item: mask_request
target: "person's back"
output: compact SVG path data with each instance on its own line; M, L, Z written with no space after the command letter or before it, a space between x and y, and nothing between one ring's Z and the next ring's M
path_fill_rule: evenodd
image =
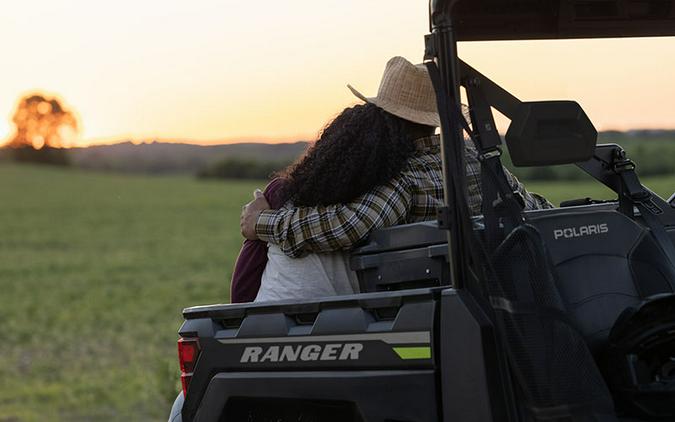
M304 157L281 174L283 181L281 192L287 202L282 208L291 208L296 205L345 204L366 193L379 184L385 184L402 175L415 157L423 158L438 152L428 148L428 142L421 142L422 148L418 148L417 138L421 136L426 139L434 132L434 127L403 120L370 103L347 108L323 130L319 139L308 151ZM270 244L267 253L267 264L261 278L261 286L255 301L311 298L358 293L358 282L356 275L349 267L347 251L335 251L312 253L289 257L278 245ZM426 178L436 166L432 166L414 177ZM405 206L401 203L395 206Z
M312 145L301 159L280 173L278 178L269 185L261 199L271 197L267 189L276 186L277 197L284 205L281 209L295 206L338 205L349 203L379 185L385 184L398 177L409 167L410 159L418 155L429 154L426 150L421 151L416 148L416 138L429 137L434 131L435 127L404 120L372 104L362 104L347 108L323 129L318 140ZM260 285L255 301L308 298L358 292L358 284L355 274L349 269L347 255L344 251L311 254L300 254L288 259L279 246L270 246L262 260L261 242L245 244L235 267L232 284L232 299L236 301L251 300L249 293Z
M349 252L342 250L333 252L311 253L295 257L287 256L278 245L269 244L267 255L268 261L262 276L261 286L255 301L261 301L321 297L359 293L358 280L355 273L349 268ZM410 203L403 202L391 203L392 207L401 207L400 211L408 217L398 223L404 223L429 220L435 216L432 212L441 204L443 196L442 183L442 165L440 159L440 146L438 136L431 135L411 140L415 148L398 175L386 183L392 185L395 180L406 185L413 195ZM414 133L410 137L433 132L433 127L418 128L407 130ZM374 219L382 216L372 215ZM377 212L375 208L370 211Z
M256 302L272 301L290 299L326 297L351 294L359 292L357 275L349 268L349 253L342 251L330 253L311 253L299 258L291 258L284 254L277 245L269 245L267 255L268 261L261 279L261 286L255 299Z
M289 258L275 245L270 245L258 240L245 240L236 262L231 283L231 303L253 302L261 302L308 297L322 297L351 294L359 292L356 274L349 268L348 253L341 252L318 254L308 254L300 258ZM276 177L266 187L264 192L256 191L254 197L263 196L272 208L279 209L284 205L283 190L286 180Z

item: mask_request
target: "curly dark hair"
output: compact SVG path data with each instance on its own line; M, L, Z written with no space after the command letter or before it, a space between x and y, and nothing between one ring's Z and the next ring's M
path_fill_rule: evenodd
M413 123L395 116L372 104L362 104L345 109L320 132L319 138L300 159L279 174L286 181L281 191L281 198L292 201L295 206L305 206L328 205L349 202L378 185L385 183L400 173L415 150L414 137L410 134L421 131L433 133L433 128Z

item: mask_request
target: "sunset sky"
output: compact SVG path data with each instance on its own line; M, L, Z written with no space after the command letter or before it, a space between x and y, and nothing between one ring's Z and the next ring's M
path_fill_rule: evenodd
M424 34L428 31L427 2L407 0L244 1L218 0L185 1L169 0L118 0L111 3L79 0L41 1L4 3L0 19L0 44L3 57L0 78L0 141L11 134L10 118L17 100L24 94L38 91L57 95L78 113L82 127L80 145L130 139L188 140L199 143L249 141L285 141L312 139L321 126L341 109L357 101L345 87L349 82L367 95L375 93L386 60L398 54L418 63L422 58ZM675 128L675 83L673 79L675 60L675 38L531 42L461 43L460 56L522 99L577 99L599 129Z

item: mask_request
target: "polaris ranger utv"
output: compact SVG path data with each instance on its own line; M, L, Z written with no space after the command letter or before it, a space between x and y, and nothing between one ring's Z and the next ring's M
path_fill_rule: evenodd
M457 57L457 41L475 41L675 35L675 0L431 0L430 33L426 38L425 60L435 88L441 123L446 205L439 210L437 221L391 227L375 232L352 253L351 264L359 278L362 294L311 301L200 306L185 309L178 345L183 390L173 407L170 421L274 422L572 421L675 420L675 195L667 202L639 183L634 164L618 144L596 145L597 132L578 103L571 101L522 102ZM501 140L495 128L491 107L512 119L505 140L515 166L543 166L573 163L617 193L614 201L577 200L553 210L525 211L500 170ZM482 164L483 215L474 218L468 213L464 170L463 131L475 142ZM464 87L470 110L470 123L460 113L460 87Z

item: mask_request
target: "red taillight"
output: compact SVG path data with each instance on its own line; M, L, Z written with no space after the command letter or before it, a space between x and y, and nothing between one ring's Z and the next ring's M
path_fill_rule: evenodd
M188 387L200 352L198 339L194 338L180 338L178 341L178 351L181 374L181 380L184 396L186 396Z
M186 393L190 382L192 377L192 374L183 374L185 373L181 374L181 383L184 396L185 397L186 397Z

